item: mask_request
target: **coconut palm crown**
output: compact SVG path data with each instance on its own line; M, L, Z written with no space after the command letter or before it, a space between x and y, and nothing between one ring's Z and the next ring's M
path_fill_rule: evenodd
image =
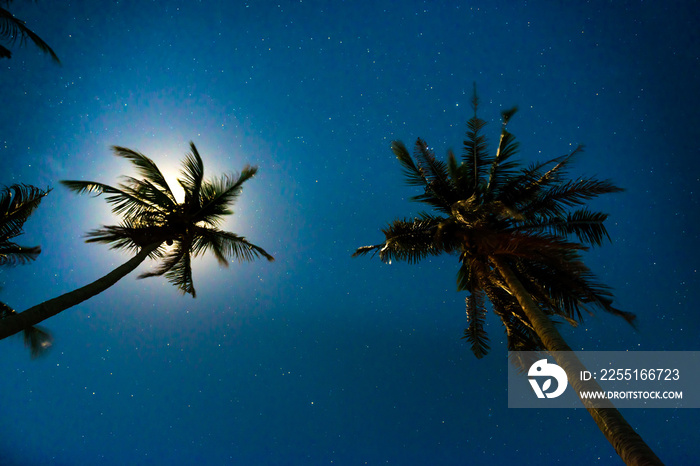
M575 325L582 320L582 312L597 307L633 323L635 315L613 308L610 290L598 283L582 260L581 253L589 245L599 245L609 236L604 225L607 214L592 211L583 206L586 201L602 194L622 191L610 181L591 178L565 179L567 169L576 156L582 152L582 145L569 154L524 168L513 158L519 145L505 127L518 108L502 111L502 130L495 155L488 155L486 139L481 132L486 123L476 116L478 101L475 92L472 100L474 115L469 121L461 161L450 150L446 162L438 160L423 139L417 139L413 158L401 141L393 142L391 148L402 166L408 184L422 188L423 192L411 199L431 206L433 212L423 212L413 219L397 219L383 229L385 240L382 244L357 248L354 256L378 252L379 258L387 263L393 260L416 262L428 256L450 253L458 256L457 290L469 292L466 302L467 327L464 334L477 358L483 357L490 348L484 325L486 298L506 328L508 347L510 351L537 351L547 349L515 297L498 267L498 260L509 267L541 310L555 322L560 319Z
M502 129L495 156L487 153L486 140L481 131L486 123L476 116L478 101L475 90L473 100L474 115L467 123L468 130L461 162L450 151L446 162L439 161L423 140L417 139L413 158L401 142L393 142L392 149L403 167L408 184L421 187L424 192L411 199L429 205L434 211L421 213L413 219L398 219L382 230L386 240L379 245L359 247L353 256L376 252L383 261L402 260L411 263L430 256L448 253L458 256L460 266L457 275L457 289L469 292L466 301L467 327L464 334L477 358L483 357L490 348L484 325L486 298L491 302L493 311L503 322L506 332L512 362L522 370L529 366L534 351L547 350L565 371L569 382L577 393L602 390L596 381L581 381L576 375L585 369L554 325L562 319L574 325L581 321L583 312L596 307L623 318L632 325L635 315L613 308L611 291L596 281L591 271L583 263L581 253L589 245L600 245L608 235L603 223L608 215L585 208L585 202L600 195L622 191L610 181L591 178L565 179L566 170L582 147L578 147L569 154L523 168L513 159L519 145L505 127L518 108L502 111ZM582 397L582 402L600 429L627 465L663 464L658 457L610 402L601 407Z
M122 217L121 225L110 225L88 232L86 242L111 244L112 248L136 251L147 249L150 257L158 259L160 263L155 270L142 274L139 278L163 275L182 292L196 296L192 277L191 258L210 250L221 265L226 266L233 259L250 261L262 255L271 262L275 259L263 249L247 241L244 237L218 229L224 216L234 213L229 206L235 202L241 193L243 184L257 173L257 167L245 166L240 175L227 175L205 181L203 162L194 144L190 143L190 150L182 164L181 176L178 180L185 193L184 202L178 202L160 170L152 160L139 152L121 146L113 146L114 155L128 159L135 166L141 178L126 177L116 188L99 182L87 181L61 180L61 184L78 193L104 194L114 213Z

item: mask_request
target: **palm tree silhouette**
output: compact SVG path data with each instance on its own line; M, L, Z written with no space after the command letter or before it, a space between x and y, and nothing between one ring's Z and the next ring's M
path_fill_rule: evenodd
M112 146L115 155L125 158L135 166L142 179L127 177L117 188L93 181L60 181L64 185L78 193L104 194L114 213L122 216L122 224L105 226L88 233L86 242L110 244L114 248L135 252L134 257L103 277L83 287L52 299L0 321L0 340L55 315L107 289L136 268L149 256L160 262L155 270L142 274L139 278L163 275L182 292L196 296L192 277L191 258L211 250L220 264L226 266L231 259L250 261L262 256L271 261L275 259L263 249L249 242L243 237L217 228L224 216L233 213L229 207L237 200L244 182L256 175L257 167L246 166L239 175L228 175L205 181L203 162L194 144L190 143L191 150L184 160L179 183L185 191L184 202L178 203L161 172L152 160L140 153L124 147Z
M0 266L8 267L33 261L41 252L40 246L28 247L21 246L12 241L16 237L24 233L23 228L24 224L50 190L44 190L30 185L16 184L0 190ZM25 344L30 350L31 356L35 358L45 353L52 346L52 338L49 332L42 328L31 326L23 330ZM0 302L0 321L16 314L15 310L3 302Z
M6 9L0 6L0 39L12 44L19 40L21 46L29 39L43 52L49 54L56 63L60 64L59 58L47 43L25 25L25 21L17 18ZM10 50L4 46L0 44L0 58L11 58L12 54ZM0 5L7 7L13 0L0 0Z
M505 327L509 351L551 351L569 355L558 362L567 373L574 388L582 386L576 372L585 369L555 327L556 317L575 325L582 320L581 311L593 306L620 317L632 324L635 316L612 307L612 295L606 287L596 282L591 270L583 263L580 251L587 249L585 245L599 245L609 236L603 223L608 214L591 211L584 207L585 202L600 195L622 191L610 181L587 178L565 181L566 169L583 147L578 147L570 154L523 168L513 158L519 145L505 127L518 108L502 112L502 129L495 156L488 156L486 140L481 131L486 123L477 117L478 98L475 89L472 103L475 115L469 120L463 156L460 162L450 151L446 163L438 160L423 140L417 139L413 159L401 142L392 142L392 149L402 166L409 185L421 187L425 191L411 199L430 205L437 213L422 212L417 218L396 220L383 229L385 240L382 244L358 248L352 257L374 252L383 261L399 260L414 263L426 257L448 253L458 255L460 266L457 276L458 290L469 292L466 302L467 327L464 334L477 358L483 357L489 350L488 338L484 329L487 298ZM601 430L627 464L662 464L657 457L614 407L597 408L582 400ZM567 240L574 235L579 242ZM514 360L516 365L526 362Z

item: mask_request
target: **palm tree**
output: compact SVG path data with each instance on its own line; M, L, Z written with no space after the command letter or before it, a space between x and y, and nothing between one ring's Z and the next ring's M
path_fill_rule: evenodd
M47 43L43 41L40 37L27 27L25 22L17 18L5 8L0 7L0 39L7 42L12 45L18 40L22 46L28 38L43 52L49 54L56 63L60 64L59 58ZM8 48L0 44L0 58L11 58L12 54ZM0 0L0 6L8 7L12 0Z
M557 317L575 325L582 320L581 310L596 307L633 323L635 315L613 308L611 291L597 282L590 270L582 261L581 252L588 245L601 245L608 234L604 224L607 214L591 211L584 207L585 202L600 195L622 191L610 181L587 178L565 181L566 168L582 150L581 145L569 154L523 168L513 158L519 145L505 127L518 108L503 111L501 135L495 155L488 155L486 140L482 133L485 122L477 117L478 98L475 89L472 103L475 115L467 122L468 130L461 162L449 151L447 162L439 161L423 140L417 139L413 158L401 142L392 142L392 149L403 168L408 184L423 188L423 192L411 199L429 205L435 212L423 212L413 219L397 219L383 229L385 241L379 245L359 247L352 257L374 252L383 261L399 260L414 263L426 257L447 253L457 255L460 266L457 275L458 290L469 292L466 302L467 327L464 334L477 358L483 357L490 348L484 325L487 299L505 327L509 351L552 351L577 392L584 388L576 375L584 369L556 328ZM627 464L662 464L657 457L614 407L596 408L586 400L582 400L601 430ZM578 241L569 240L574 235Z
M50 190L43 190L30 185L16 184L0 190L0 266L12 266L20 264L25 264L35 259L41 251L40 246L24 247L12 242L14 238L23 234L23 225ZM25 345L30 348L31 356L35 358L45 353L52 346L52 336L44 329L32 326L23 330ZM0 321L14 315L15 311L4 302L0 302Z
M114 155L125 158L135 166L142 179L127 177L117 188L97 182L87 181L60 181L64 185L78 193L104 194L114 213L122 216L122 224L106 226L89 232L86 242L111 244L112 248L129 250L135 253L134 257L103 277L85 286L35 306L0 322L0 340L55 315L104 291L136 268L149 256L160 261L156 269L138 277L164 276L182 292L196 296L192 277L191 258L210 250L221 265L226 266L232 259L251 261L260 256L273 262L274 258L263 249L247 241L244 237L218 229L223 217L233 213L229 207L237 200L244 182L256 175L257 167L246 166L239 175L228 175L205 181L203 162L194 144L190 143L191 150L183 161L182 176L178 181L185 192L184 202L178 203L161 172L152 160L140 153L124 147L113 146Z

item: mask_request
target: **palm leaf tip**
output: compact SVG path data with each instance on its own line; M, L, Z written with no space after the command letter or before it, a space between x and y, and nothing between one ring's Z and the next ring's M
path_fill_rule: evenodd
M357 248L357 250L353 253L351 257L357 257L368 254L371 251L377 250L380 246L375 245L373 246L364 246Z
M248 243L248 253L244 255L243 260L249 260L251 261L256 258L262 256L270 262L274 262L274 257L268 253L262 248L251 243Z
M250 178L256 175L258 171L258 167L256 166L246 165L243 170L243 173L245 173L246 179Z
M639 330L638 329L636 321L637 317L635 314L629 312L623 311L619 311L623 314L621 316L627 321L629 325L631 325L635 330Z
M638 330L637 324L636 320L637 318L636 314L627 311L623 311L614 307L607 302L602 304L606 311L614 315L621 317L631 326L636 330Z
M501 112L503 124L506 125L513 116L518 110L518 106L515 106L511 108Z
M247 249L243 251L240 250L234 253L234 255L238 260L251 261L261 256L268 260L270 262L274 262L275 260L273 256L268 253L262 248L246 241L245 238L242 238L245 244L241 247Z
M471 345L472 352L477 359L480 359L487 355L490 348L488 344L488 337L485 335L480 335L474 331L474 329L470 327L466 327L464 331L464 335L461 339L467 339Z
M29 348L32 359L45 355L52 346L53 344L53 339L50 333L39 327L32 327L23 331L25 346Z
M77 180L59 180L61 184L77 194L93 194L97 196L103 193L106 185L102 185L101 183L90 182Z

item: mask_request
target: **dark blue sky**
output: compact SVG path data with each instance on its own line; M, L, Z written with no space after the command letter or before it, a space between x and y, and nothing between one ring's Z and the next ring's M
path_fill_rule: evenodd
M524 163L563 155L580 143L587 144L573 174L611 178L627 192L597 199L592 206L608 213L612 243L586 253L587 264L615 291L617 306L638 315L638 332L619 319L598 314L577 329L562 330L574 350L697 350L700 339L698 260L699 147L700 15L694 2L430 2L216 1L16 2L10 9L53 47L64 65L58 66L32 46L13 48L12 60L0 60L0 184L26 183L54 189L27 223L21 242L44 249L34 264L2 271L0 299L19 311L94 280L128 259L128 255L83 242L84 232L115 220L103 199L76 196L57 184L59 179L88 179L111 183L133 172L127 163L110 155L109 145L125 146L148 154L174 178L191 139L198 147L209 175L240 170L246 163L259 165L259 175L247 183L233 215L224 226L268 250L277 260L219 268L212 257L197 260L193 269L198 298L183 297L164 279L129 276L101 295L43 323L56 338L49 356L32 361L19 336L0 342L0 454L3 464L556 464L617 464L617 456L585 410L518 410L506 408L507 353L501 323L491 315L486 322L493 348L487 358L476 360L463 339L465 295L456 292L457 257L447 256L412 266L349 257L357 247L382 241L380 228L393 219L419 212L388 145L396 138L410 145L420 136L442 157L449 148L461 150L473 81L477 84L490 141L498 138L500 110L517 104L521 109L509 126L520 142ZM698 458L698 410L631 410L622 413L667 464L689 464Z

